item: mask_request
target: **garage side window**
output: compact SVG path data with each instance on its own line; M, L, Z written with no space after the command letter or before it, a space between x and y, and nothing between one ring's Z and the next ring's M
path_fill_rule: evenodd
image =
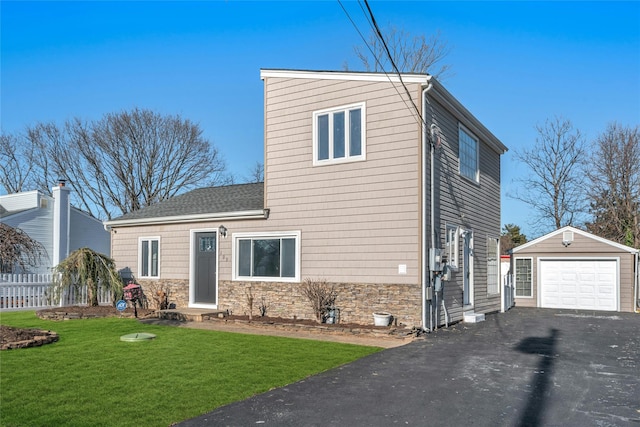
M532 297L532 258L515 258L515 297Z

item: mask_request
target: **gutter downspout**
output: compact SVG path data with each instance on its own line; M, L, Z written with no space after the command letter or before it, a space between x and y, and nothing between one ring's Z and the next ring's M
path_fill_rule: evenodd
M640 313L640 306L639 302L640 300L640 296L638 293L639 289L640 271L639 272L640 264L640 252L636 252L635 257L636 264L635 269L635 282L634 297L635 295L634 302L634 313Z
M434 216L434 185L433 181L434 171L433 160L434 156L433 151L433 145L427 135L428 128L426 118L426 110L427 92L432 89L433 85L429 82L428 86L422 90L422 108L423 112L422 133L422 206L422 257L421 261L422 303L422 331L432 331L432 316L429 314L429 326L427 330L427 309L432 310L432 305L427 303L427 287L431 285L431 278L428 264L427 231L427 222L426 218L427 210L426 191L427 187L426 185L427 173L426 169L427 155L427 145L429 146L430 158L430 173L431 179L430 183L431 189L430 193L431 215L430 219L431 225L430 229L431 237L431 247L435 247Z

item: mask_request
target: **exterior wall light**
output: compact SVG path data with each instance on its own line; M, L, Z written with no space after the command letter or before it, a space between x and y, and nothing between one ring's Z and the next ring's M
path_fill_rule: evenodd
M219 229L219 234L224 238L228 237L227 236L227 229L224 225L220 225L218 231Z

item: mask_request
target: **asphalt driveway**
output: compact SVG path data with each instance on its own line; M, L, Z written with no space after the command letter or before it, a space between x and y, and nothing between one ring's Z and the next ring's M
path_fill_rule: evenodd
M179 424L183 427L204 426L386 426L394 425L435 426L640 426L640 318L639 314L515 308L508 312L487 316L487 321L476 324L458 324L427 335L425 339L401 347L388 349L344 366L246 400L222 407L208 414Z

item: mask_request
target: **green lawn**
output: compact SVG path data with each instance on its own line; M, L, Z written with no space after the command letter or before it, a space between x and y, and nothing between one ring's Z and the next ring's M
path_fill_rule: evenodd
M0 313L0 324L54 330L61 336L58 342L41 347L0 351L0 426L165 426L202 414L215 408L304 378L310 375L344 364L380 350L379 348L298 339L240 334L143 324L134 319L111 318L74 320L58 322L41 320L31 311ZM141 342L122 342L120 336L138 332L156 333L157 339Z

